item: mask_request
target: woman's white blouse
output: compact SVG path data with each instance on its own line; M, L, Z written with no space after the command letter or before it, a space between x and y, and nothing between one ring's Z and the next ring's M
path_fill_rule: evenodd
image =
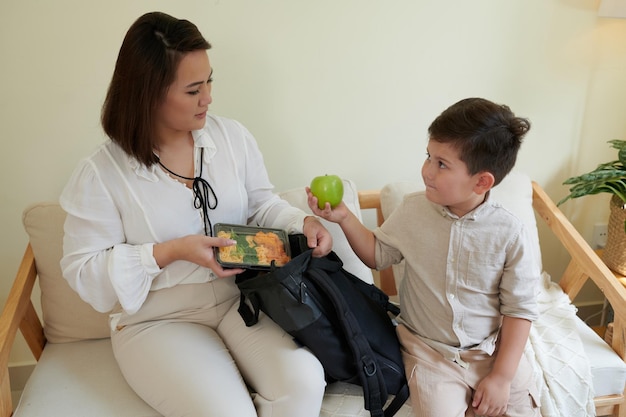
M193 191L164 171L157 165L147 168L125 152L112 141L107 141L79 164L61 194L60 203L67 213L64 238L64 253L61 263L64 276L74 290L97 310L103 312L111 311L118 303L131 315L144 303L149 291L181 284L207 282L217 277L211 270L186 261L176 261L162 269L156 263L152 250L154 244L193 234L205 234L201 210L195 208ZM208 211L211 224L228 223L257 225L286 229L288 233L301 232L306 213L293 207L273 193L273 187L269 180L262 156L255 140L248 130L236 121L209 115L203 130L192 132L195 143L195 176L199 175L202 163L202 177L207 180L214 190L218 201L217 208ZM199 160L203 148L203 161Z

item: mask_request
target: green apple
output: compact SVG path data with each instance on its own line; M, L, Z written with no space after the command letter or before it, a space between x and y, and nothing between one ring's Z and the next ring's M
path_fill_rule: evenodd
M336 175L325 175L313 178L313 179L310 185L311 192L318 200L318 207L324 210L326 202L329 202L332 209L341 202L343 197L343 183L340 177Z

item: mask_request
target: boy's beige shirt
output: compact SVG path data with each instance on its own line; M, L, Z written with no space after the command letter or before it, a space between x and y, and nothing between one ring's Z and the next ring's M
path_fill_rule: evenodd
M485 202L471 212L460 218L444 207L430 202L422 191L405 196L403 202L375 232L376 239L376 268L383 269L404 259L406 265L399 292L402 311L399 319L421 339L446 357L463 365L457 352L467 349L480 349L492 355L503 315L531 320L537 317L536 297L540 276L540 263L535 254L540 252L532 247L533 242L522 221L488 196Z

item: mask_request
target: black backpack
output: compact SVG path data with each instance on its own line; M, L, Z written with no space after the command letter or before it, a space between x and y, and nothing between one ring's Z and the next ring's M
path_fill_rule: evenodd
M313 258L302 235L292 235L290 239L292 253L298 253L303 249L307 249L282 267L266 272L251 271L238 275L236 280L241 292L239 312L248 326L254 325L258 319L259 311L263 311L295 339L300 344L310 349L323 365L327 382L342 381L362 386L364 394L364 408L370 411L372 417L391 417L398 411L409 395L400 348L393 321L389 313L396 315L400 312L399 308L390 302L388 296L374 285L366 283L343 268L343 263L334 252L322 258ZM396 397L383 409L390 394Z

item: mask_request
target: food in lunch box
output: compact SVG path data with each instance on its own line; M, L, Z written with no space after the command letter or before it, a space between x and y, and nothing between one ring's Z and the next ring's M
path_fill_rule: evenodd
M274 266L282 266L290 260L290 256L286 253L284 243L277 234L271 231L259 231L254 234L248 234L238 233L233 230L228 231L224 230L219 230L216 236L235 240L238 244L219 248L219 260L223 263L256 266L254 265L270 266L274 260Z

